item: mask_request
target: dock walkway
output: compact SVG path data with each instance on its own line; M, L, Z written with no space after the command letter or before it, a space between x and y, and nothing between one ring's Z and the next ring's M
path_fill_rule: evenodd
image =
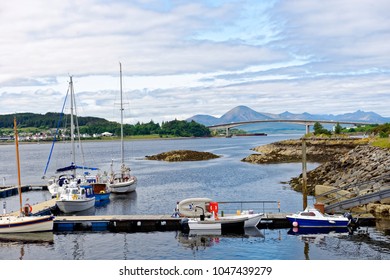
M61 215L56 216L54 220L54 232L75 231L99 231L122 232L139 232L162 231L176 231L181 230L180 218L173 217L169 214L156 215L101 215L83 216L69 215L65 216ZM288 228L292 226L286 218L287 213L275 212L277 213L265 213L257 227L262 229L263 228L277 229L278 228ZM55 209L55 199L51 199L46 201L32 205L32 213L35 215L40 215L47 214ZM19 215L19 210L11 213L10 215ZM372 222L372 218L368 220Z

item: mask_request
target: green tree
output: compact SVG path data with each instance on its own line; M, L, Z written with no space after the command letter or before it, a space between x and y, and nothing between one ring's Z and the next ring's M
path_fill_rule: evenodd
M341 134L342 128L342 126L338 123L337 123L334 129L335 134Z
M314 135L320 135L322 134L331 135L331 132L330 131L325 129L319 122L316 122L313 127L314 131Z

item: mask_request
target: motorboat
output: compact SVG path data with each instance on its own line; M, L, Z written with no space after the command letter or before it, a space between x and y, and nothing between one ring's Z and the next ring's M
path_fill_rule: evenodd
M249 219L246 217L237 217L227 218L221 219L213 217L209 218L204 218L206 217L202 216L198 218L184 218L181 220L182 232L188 232L192 230L216 230L221 231L221 233L241 232L244 231L244 227L245 221Z
M294 214L288 215L286 217L291 223L293 227L323 227L330 228L343 227L347 227L351 222L352 218L349 214L345 215L331 215L325 214L321 212L315 208L311 208L307 207L304 211L300 211Z
M91 183L95 197L96 202L98 202L105 201L110 199L110 191L108 185L105 183Z
M56 199L56 204L60 211L64 213L71 213L78 212L86 210L95 206L95 196L91 185L81 185L79 186L74 182L68 186Z
M213 216L222 221L227 220L227 221L234 220L241 220L243 217L245 221L244 226L246 228L252 227L256 227L259 222L264 214L262 213L256 213L252 210L237 211L236 214L229 214L221 213L221 215L218 214L219 208L219 202L214 202L209 198L202 197L198 198L191 198L185 199L177 203L176 207L175 212L172 216L181 217L194 218L198 218L204 215L207 219ZM226 204L226 202L223 203Z
M261 219L264 215L263 213L255 213L251 210L246 210L241 212L241 211L237 214L236 215L232 215L220 216L219 219L231 219L231 218L235 219L243 217L247 218L247 220L245 220L244 227L246 228L257 227L257 226Z

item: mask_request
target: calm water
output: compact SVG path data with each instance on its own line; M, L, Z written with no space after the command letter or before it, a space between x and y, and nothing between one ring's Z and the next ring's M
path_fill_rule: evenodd
M302 208L302 195L291 190L285 182L301 172L301 163L256 165L240 162L241 159L252 153L250 149L256 146L293 137L294 136L281 136L171 140L128 141L126 145L133 174L138 177L137 192L129 195L111 195L111 202L103 207L93 209L86 214L104 215L109 214L171 214L177 201L191 197L209 197L217 201L250 200L267 200L280 201L282 212L296 212ZM96 233L56 233L45 237L50 242L0 242L0 259L82 259L86 260L109 259L121 260L130 259L267 259L299 260L304 259L390 259L390 238L387 224L365 229L370 235L351 235L340 233L293 235L288 229L249 231L240 236L186 235L178 232L128 233L112 233L108 232ZM22 172L22 184L45 184L42 178L51 144L20 145ZM108 170L111 160L117 161L119 157L119 142L89 142L83 144L86 164ZM211 161L171 163L143 160L144 156L172 150L187 149L212 152L223 157ZM11 145L0 145L0 175L7 185L16 183L15 148ZM58 144L55 148L47 176L53 175L56 168L69 164L70 160L62 161L69 158L68 144ZM24 200L29 199L30 204L49 199L50 195L45 191L32 191L23 194ZM8 212L18 208L17 196L0 200L1 205L5 200ZM314 168L318 164L309 164L308 169ZM314 202L309 197L309 203Z

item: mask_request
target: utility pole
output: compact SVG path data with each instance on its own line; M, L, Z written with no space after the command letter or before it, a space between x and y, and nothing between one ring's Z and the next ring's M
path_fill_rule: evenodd
M304 138L302 138L302 185L303 203L303 209L304 211L307 207L307 171L306 152L306 139Z

